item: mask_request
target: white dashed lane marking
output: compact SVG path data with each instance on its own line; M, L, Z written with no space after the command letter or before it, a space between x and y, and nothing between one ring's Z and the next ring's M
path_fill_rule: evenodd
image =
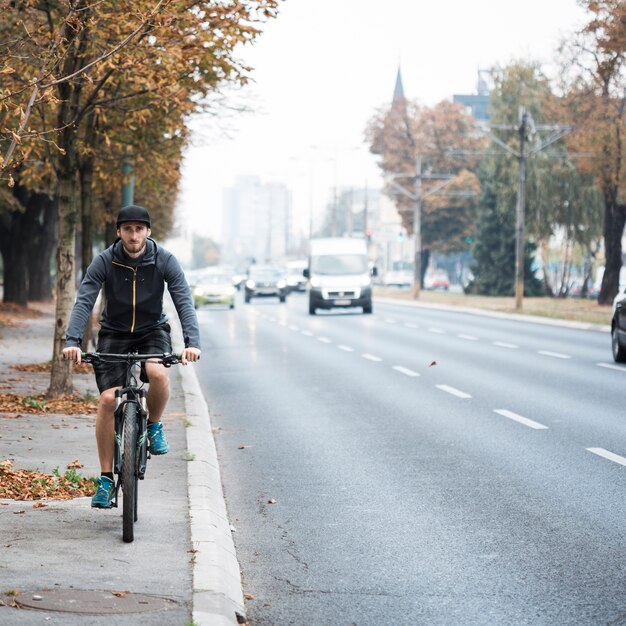
M311 337L313 336L313 334L312 332L307 330L302 330L301 333L306 336Z
M571 357L572 356L566 354L548 351L538 351L539 354L555 358L564 359L570 359Z
M495 341L494 340L493 345L500 347L511 349L516 349L519 347L515 344L499 341Z
M548 427L540 423L505 409L495 409L494 412L507 418L513 420L526 426L535 429L548 429Z
M626 367L624 367L617 365L605 363L597 363L597 366L605 368L623 372L626 372Z
M442 329L438 328L430 327L432 328L428 328L428 332L434 333L437 334L446 334L446 331Z
M351 347L343 344L339 344L337 347L337 348L346 352L354 352L354 348Z
M295 331L299 331L299 327L296 325L292 325L294 324L290 325L289 324L289 329Z
M439 384L441 385L436 385L437 388L445 392L460 398L464 399L473 397L469 394L450 386L443 384Z
M602 448L587 448L588 451L599 456L619 464L625 466L626 466L626 458L619 455L613 453Z
M317 336L317 340L323 343L332 343L332 342L329 338L321 336L319 336L318 338Z
M375 362L379 362L383 359L379 357L368 353L363 353L361 356L365 359Z
M411 323L405 323L404 326L408 328L415 329L417 329L421 327L417 324Z
M478 337L470 335L464 334L458 334L457 337L465 340L474 341L478 341L479 339Z
M393 370L398 371L398 372L410 377L415 377L420 376L420 374L414 371L402 366L398 365L392 367Z

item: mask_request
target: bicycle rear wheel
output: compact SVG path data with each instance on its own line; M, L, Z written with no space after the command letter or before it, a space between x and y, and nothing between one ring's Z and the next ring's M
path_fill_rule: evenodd
M136 518L137 484L137 404L128 401L124 408L124 445L122 457L122 471L121 475L123 495L123 542L132 542L134 538L134 522Z

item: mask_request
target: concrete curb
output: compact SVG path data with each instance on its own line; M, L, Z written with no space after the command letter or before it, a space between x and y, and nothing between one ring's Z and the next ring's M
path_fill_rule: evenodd
M610 332L611 328L610 325L605 325L572 321L555 318L548 318L515 313L506 313L469 307L411 301L401 299L381 297L375 297L375 302L380 302L392 304L398 304L410 307L416 307L468 313L488 317L504 319L515 319L521 321L539 324L572 328L583 330L590 330L604 332Z
M186 429L187 453L189 457L187 476L191 541L194 552L193 557L192 619L195 626L230 626L245 622L245 610L240 572L224 499L217 455L208 407L202 393L193 366L177 367L181 379L188 425ZM182 332L176 315L168 312L175 346L183 344Z
M181 373L187 418L191 424L186 429L188 453L192 460L188 461L188 485L191 539L194 551L193 574L193 621L196 626L216 626L236 624L245 619L245 612L239 566L236 555L223 495L216 450L212 432L208 408L200 389L195 373L191 367L184 367Z

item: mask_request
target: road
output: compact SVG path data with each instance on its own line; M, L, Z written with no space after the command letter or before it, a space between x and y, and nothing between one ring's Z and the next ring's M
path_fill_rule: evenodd
M204 360L198 374L212 415L224 487L246 594L251 594L247 614L252 625L515 624L626 624L626 442L624 411L626 369L612 364L609 334L449 311L376 303L373 316L341 311L308 316L305 296L293 294L285 305L269 299L237 304L235 311L200 310Z

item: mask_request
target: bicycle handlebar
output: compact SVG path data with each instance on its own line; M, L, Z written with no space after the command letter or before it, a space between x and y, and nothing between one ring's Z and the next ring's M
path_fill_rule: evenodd
M88 363L93 363L97 361L106 362L125 362L129 363L144 362L153 359L167 367L178 364L182 362L182 354L161 353L153 354L128 353L124 354L91 352L89 353L81 353L81 361Z

